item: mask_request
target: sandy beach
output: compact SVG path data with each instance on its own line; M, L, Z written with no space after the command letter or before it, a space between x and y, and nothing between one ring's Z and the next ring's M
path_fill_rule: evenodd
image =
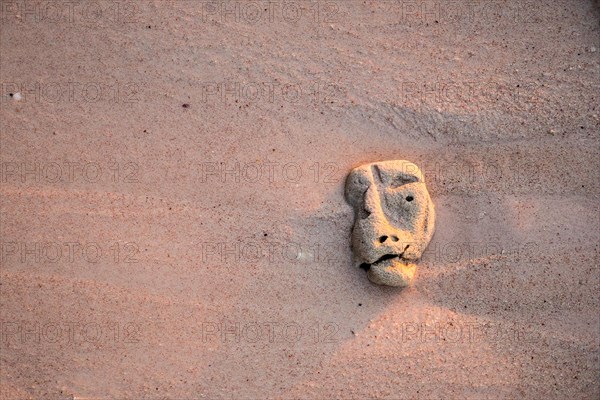
M597 399L600 395L600 201L600 6L598 1L376 1L372 0L116 1L0 1L0 399ZM413 286L403 289L375 285L353 264L349 238L355 215L343 196L346 176L356 166L384 160L409 160L421 168L437 214L435 233L419 263Z

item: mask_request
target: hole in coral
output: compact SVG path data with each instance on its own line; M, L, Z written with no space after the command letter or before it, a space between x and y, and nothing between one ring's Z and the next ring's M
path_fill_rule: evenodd
M372 213L367 210L363 208L361 212L361 219L365 219L369 217L371 214Z
M386 235L382 236L379 238L379 242L382 243L384 243L388 238L388 236L384 236Z
M384 261L398 257L398 255L396 254L385 254L385 255L381 257L376 261L372 264L377 264L383 261Z
M406 197L406 201L411 202L414 200L413 196L410 195Z

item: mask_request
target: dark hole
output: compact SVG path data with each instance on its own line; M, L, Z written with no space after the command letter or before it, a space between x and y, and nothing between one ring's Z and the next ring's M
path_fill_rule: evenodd
M379 239L380 243L381 243L385 242L388 238L388 236L384 236L386 235L382 236Z
M375 263L379 263L379 262L391 259L398 257L398 255L394 254L386 254L378 259Z
M15 95L13 93L9 93L9 96L12 97Z
M266 233L264 233L265 238L267 236L269 235Z
M184 108L189 108L190 106L190 104L186 103L185 103L181 106Z
M362 303L357 304L360 306L362 306Z
M363 209L361 213L361 219L365 219L369 217L371 214L371 212L370 212L365 209Z
M398 257L398 255L394 254L385 254L373 263L372 264L366 263L362 263L360 266L360 268L368 272L371 267L371 265L376 264L380 262Z
M406 197L406 201L410 202L413 201L414 198L412 197L414 196L410 196L410 195Z

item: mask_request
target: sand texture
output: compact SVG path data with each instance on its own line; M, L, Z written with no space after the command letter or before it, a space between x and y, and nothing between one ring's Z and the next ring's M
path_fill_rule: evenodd
M417 2L373 0L204 2L176 0L28 2L0 0L0 241L0 399L331 399L597 399L600 395L599 170L600 6L595 0L487 1ZM384 160L409 160L421 169L436 212L435 233L419 260L413 284L405 289L375 285L354 262L350 242L355 210L345 200L345 179L355 167Z

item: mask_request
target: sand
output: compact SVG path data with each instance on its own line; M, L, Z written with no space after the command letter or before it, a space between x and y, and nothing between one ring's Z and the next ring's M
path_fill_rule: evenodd
M600 8L597 1L452 2L420 3L397 1L233 1L223 5L197 1L0 2L1 159L0 398L348 399L517 398L592 399L599 398L599 144ZM344 199L344 179L352 168L372 161L407 159L421 167L436 210L436 231L419 264L413 287L402 289L373 285L353 263L349 237L354 213Z

